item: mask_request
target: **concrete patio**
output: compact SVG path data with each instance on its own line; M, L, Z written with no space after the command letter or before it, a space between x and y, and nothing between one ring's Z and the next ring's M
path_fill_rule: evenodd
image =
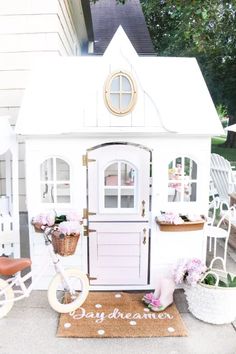
M56 338L57 323L59 315L51 309L48 303L46 291L34 291L29 298L16 303L14 305L8 316L0 320L0 331L1 335L0 344L0 354L42 354L46 353L53 354L71 354L75 353L86 354L91 353L102 354L111 353L160 354L236 354L236 320L234 323L225 325L213 325L202 322L195 318L189 313L183 290L179 289L175 291L175 302L188 331L188 337L137 338L135 339L90 339L68 338ZM228 270L236 273L236 252L229 246L227 266Z
M211 325L200 321L193 317L188 311L183 290L176 290L175 295L175 302L180 312L184 322L188 330L188 337L180 337L121 339L95 339L57 338L56 335L58 316L48 305L46 291L34 291L29 299L16 303L7 317L0 320L0 330L1 334L0 349L0 354L21 354L25 353L36 354L42 354L47 353L54 354L82 353L80 354L95 353L99 354L110 353L130 353L143 354L147 353L164 354L236 354L236 323L225 325Z

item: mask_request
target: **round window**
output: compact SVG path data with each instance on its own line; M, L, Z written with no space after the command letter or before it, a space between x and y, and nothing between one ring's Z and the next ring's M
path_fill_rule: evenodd
M129 74L120 71L112 74L108 79L106 83L105 90L105 98L106 104L108 108L113 114L120 115L124 115L129 113L134 107L136 100L137 91L133 80L132 79Z

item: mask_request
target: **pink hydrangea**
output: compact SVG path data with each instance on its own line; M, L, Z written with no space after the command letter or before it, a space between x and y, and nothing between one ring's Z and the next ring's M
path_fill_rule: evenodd
M200 281L201 276L204 274L207 269L207 267L202 262L200 259L195 258L193 259L188 261L187 266L187 271L188 273L186 277L186 282L191 285L192 285L196 284L199 279Z
M65 222L61 222L58 226L58 229L61 233L65 235L69 235L75 233L79 233L80 231L80 223L77 221L63 221Z
M181 284L183 282L186 275L187 269L187 264L186 260L181 259L175 267L173 271L174 280L176 284Z
M159 221L163 221L169 223L177 225L180 224L184 223L184 220L177 214L173 212L166 212L166 213L159 216L158 219Z
M66 216L67 220L70 221L81 221L82 219L81 215L77 212L75 211L71 211L67 213Z
M202 275L206 272L207 268L203 262L200 259L194 258L195 259L181 260L179 262L174 269L173 273L175 284L180 284L184 282L190 285L194 285L201 279Z
M41 213L35 216L32 221L34 223L38 223L44 225L53 226L55 222L55 214L54 212L50 212L48 213Z

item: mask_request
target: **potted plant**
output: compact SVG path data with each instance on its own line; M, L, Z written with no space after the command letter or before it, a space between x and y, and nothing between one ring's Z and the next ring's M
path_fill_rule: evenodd
M176 284L183 283L189 310L194 316L203 321L215 324L224 324L233 322L236 317L236 275L226 271L225 265L223 259L220 257L216 257L212 261L208 269L200 260L196 259L182 261L174 268L174 277ZM222 269L217 268L213 268L213 263L218 260L222 263Z

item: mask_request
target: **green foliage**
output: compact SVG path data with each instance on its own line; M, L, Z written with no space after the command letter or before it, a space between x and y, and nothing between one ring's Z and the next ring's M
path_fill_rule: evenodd
M227 112L227 107L221 104L218 104L216 107L217 112L221 120L226 117L228 113Z
M236 123L236 18L236 0L227 1L221 0L184 0L141 0L141 2L151 36L158 55L171 56L193 56L197 58L215 104L225 108L230 116L230 124ZM230 147L235 146L232 143Z
M204 279L202 282L204 284L210 285L214 286L216 283L216 279L212 274L208 274Z
M235 277L231 277L231 276L228 272L227 276L228 286L231 287L236 287L236 275Z
M55 224L58 224L62 222L67 221L67 219L66 215L59 215L61 216L56 216L55 219Z
M114 0L115 1L116 1L117 4L123 4L124 5L126 1L126 0ZM100 0L90 0L91 3L95 3ZM113 1L111 0L109 0L111 1Z
M223 147L222 143L223 144L225 140L225 137L215 137L212 139L211 152L214 153L219 154L229 161L233 169L236 169L236 148L231 148Z
M226 136L216 136L212 138L211 143L213 145L220 145L224 143L226 139Z
M221 287L236 287L236 276L234 277L230 277L232 276L228 273L227 272L227 277L226 281L220 280L218 286ZM214 275L210 273L211 274L208 274L202 282L204 284L211 285L209 286L214 286L216 283L216 279Z

